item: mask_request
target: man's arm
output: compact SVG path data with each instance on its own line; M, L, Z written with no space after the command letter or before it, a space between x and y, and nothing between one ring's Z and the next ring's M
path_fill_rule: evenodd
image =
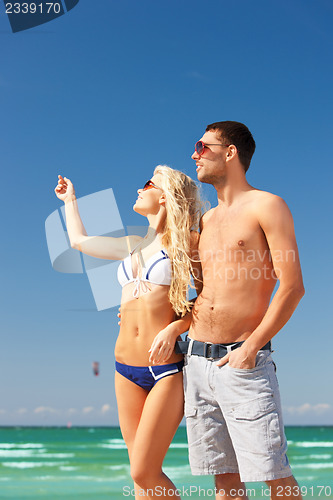
M269 194L258 203L258 211L257 215L259 223L266 237L272 259L274 270L279 281L279 286L261 322L240 348L223 358L222 365L229 360L230 366L242 368L252 368L255 364L255 358L258 351L285 325L292 315L304 293L304 288L292 216L286 203L279 197Z
M279 286L269 307L262 321L253 332L248 340L248 345L255 353L273 337L287 322L290 318L304 294L304 289L297 245L294 230L294 226L292 216L286 203L281 198L272 195L267 197L259 207L258 216L259 223L266 237L272 259L274 270L279 281Z

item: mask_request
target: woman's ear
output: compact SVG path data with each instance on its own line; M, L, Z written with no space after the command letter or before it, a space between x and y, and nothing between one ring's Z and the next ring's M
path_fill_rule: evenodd
M165 193L162 193L161 197L160 195L159 203L162 205L164 205L166 201L166 197Z

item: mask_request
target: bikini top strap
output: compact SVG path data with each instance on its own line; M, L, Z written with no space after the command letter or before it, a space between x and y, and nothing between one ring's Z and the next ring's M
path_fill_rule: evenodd
M129 255L130 255L132 256L135 251L140 245L142 242L143 241L139 241L139 243L135 246L133 250L131 251L129 251ZM130 250L130 248L128 249Z
M143 258L141 249L139 249L139 251L137 253L137 261L136 278L134 279L138 279L139 277L139 281L142 277L142 270L145 266L145 263ZM133 268L132 261L132 257L135 251L140 245L142 242L141 240L134 248L130 253L130 260L132 271L132 276L133 274Z
M126 241L129 255L131 254L130 241L130 237L128 236L126 236Z

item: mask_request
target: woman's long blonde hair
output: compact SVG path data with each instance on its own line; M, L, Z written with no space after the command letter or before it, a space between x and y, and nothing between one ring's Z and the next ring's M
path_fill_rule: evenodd
M201 200L198 186L188 175L164 165L158 165L154 171L154 175L161 174L161 179L158 183L165 193L166 199L166 217L165 226L162 238L162 243L165 248L172 263L172 280L169 292L169 299L173 308L178 315L183 316L186 312L190 310L191 305L188 299L188 291L189 287L194 287L191 283L191 276L193 273L191 258L191 231L198 231L204 204Z

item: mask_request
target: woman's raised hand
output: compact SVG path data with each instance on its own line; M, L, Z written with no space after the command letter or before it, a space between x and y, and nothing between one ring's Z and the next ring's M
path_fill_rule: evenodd
M74 187L71 181L67 178L60 175L58 175L58 184L55 189L55 193L58 198L64 202L68 199L70 199L75 196L75 192Z

